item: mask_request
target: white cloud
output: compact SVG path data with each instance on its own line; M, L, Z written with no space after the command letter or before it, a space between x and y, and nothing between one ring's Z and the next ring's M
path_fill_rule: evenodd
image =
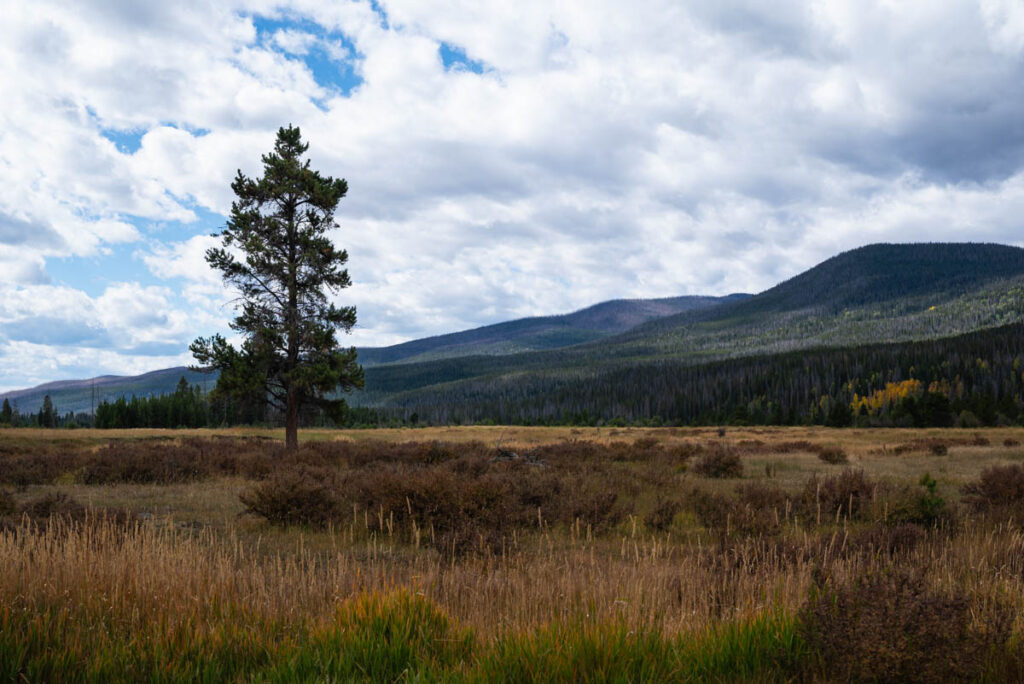
M164 351L139 352L225 329L227 293L201 257L210 242L210 213L228 213L235 170L255 175L279 125L301 125L315 169L349 179L351 191L339 208L337 241L350 250L354 286L338 299L359 306L358 344L384 344L520 316L572 310L607 298L761 290L837 252L872 240L1017 240L1024 193L1024 96L1021 91L1024 16L1017 3L1000 0L933 2L701 2L381 2L387 21L367 2L233 0L227 3L37 2L11 5L0 30L0 245L0 296L50 298L36 332L54 338L54 319L83 329L80 346L8 341L1 359L35 359L52 376L82 364L165 363ZM89 265L126 242L152 277L132 275L96 294ZM345 97L303 60L328 58L364 80ZM55 258L80 266L80 277L50 286L45 266ZM442 42L483 67L481 72L443 66ZM32 317L9 303L1 310L11 323ZM259 17L274 19L271 31L257 31ZM137 139L137 149L107 139Z

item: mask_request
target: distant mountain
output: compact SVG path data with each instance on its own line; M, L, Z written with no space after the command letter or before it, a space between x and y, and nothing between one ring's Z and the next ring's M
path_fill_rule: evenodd
M609 336L658 317L714 306L724 302L739 301L750 295L735 294L724 297L686 296L656 299L626 299L603 302L570 314L519 319L466 331L422 339L388 347L359 349L359 361L366 367L399 361L446 359L467 355L508 354L536 349L559 348ZM59 412L87 412L102 399L112 400L122 396L155 396L173 392L182 376L191 384L215 386L216 375L198 373L183 366L132 376L107 375L85 380L55 381L32 388L8 392L0 395L16 403L20 412L38 412L47 393Z
M154 396L172 392L183 376L189 384L202 386L206 384L212 390L217 376L193 371L184 366L154 371L136 376L123 376L107 375L85 380L69 380L46 383L32 388L0 393L0 400L7 397L22 413L39 412L44 396L49 395L57 411L62 414L69 412L87 412L102 400L113 400L121 396Z
M387 347L359 349L359 361L366 367L387 363L424 361L475 355L502 355L530 351L560 348L597 340L626 331L645 322L665 316L704 309L728 302L742 301L751 295L734 294L723 297L692 296L652 299L625 299L606 301L569 314L519 319L460 332L420 339Z
M927 243L923 244L873 244L839 254L804 272L759 294L698 316L667 316L649 326L638 328L632 332L638 336L650 331L690 325L694 321L741 319L753 316L801 311L829 314L896 301L909 305L920 303L930 306L972 292L985 283L1024 276L1024 249L996 244L961 243Z
M355 399L370 405L410 406L418 402L432 402L431 386L448 397L458 394L459 383L485 388L488 383L517 383L528 394L527 387L541 385L529 379L538 374L551 378L561 375L584 376L659 359L695 364L726 358L779 353L801 349L932 339L1024 321L1024 249L999 245L965 243L961 244L877 244L843 253L758 295L654 319L619 334L567 348L495 357L473 357L370 368L367 372L367 389Z
M348 397L353 405L391 407L437 416L444 406L474 407L471 415L479 418L482 405L497 407L544 402L548 416L571 410L579 393L611 397L608 378L624 383L667 362L672 368L699 367L728 358L759 357L761 366L777 355L796 351L933 340L1024 322L1024 249L999 245L963 243L959 244L876 244L843 253L755 296L701 297L609 301L566 315L522 319L387 347L360 349L360 360L366 367L367 388ZM89 410L93 384L102 398L170 393L182 375L192 384L214 379L178 367L131 378L107 376L90 381L62 382L6 394L24 411L36 411L48 392L60 412ZM626 395L631 405L613 409L616 414L637 414L637 403L650 406L660 400L653 393L668 391L662 386L635 387Z

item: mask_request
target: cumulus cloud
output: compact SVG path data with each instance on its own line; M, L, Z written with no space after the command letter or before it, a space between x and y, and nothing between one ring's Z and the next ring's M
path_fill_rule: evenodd
M354 344L381 345L522 316L563 312L611 298L758 291L841 251L870 241L975 240L1017 242L1024 191L1024 59L1024 11L1008 0L891 3L859 0L756 2L514 2L235 0L226 3L38 2L8 7L0 38L0 277L2 386L28 382L16 359L32 360L51 379L79 369L157 368L192 337L225 329L231 296L201 258L231 202L230 182L237 169L255 175L279 125L301 125L314 167L349 180L351 193L339 206L336 241L349 249L354 286L338 298L360 308ZM89 283L124 243L143 272L96 291ZM46 268L56 258L69 265L56 283ZM55 300L35 310L19 307L22 300Z

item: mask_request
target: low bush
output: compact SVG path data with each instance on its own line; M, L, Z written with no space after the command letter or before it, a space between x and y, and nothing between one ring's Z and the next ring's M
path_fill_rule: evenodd
M53 517L57 517L69 522L82 522L86 516L86 507L76 500L62 492L51 492L28 501L20 507L19 513L33 521L44 521Z
M922 438L897 445L893 450L895 454L900 455L905 453L922 452L930 452L934 454L943 454L948 452L948 447L957 444L969 444L971 440L966 438L956 439Z
M888 556L913 550L926 538L926 529L918 524L910 522L898 522L894 524L883 522L878 522L856 531L846 539L846 549L848 553L870 556L881 554Z
M789 500L783 490L756 483L738 486L736 497L695 489L687 499L688 506L702 526L712 531L733 533L743 536L762 536L778 534Z
M1005 648L1011 633L1013 618L1011 611L998 607L990 608L984 619L973 620L971 603L964 593L940 593L928 587L921 574L902 569L864 574L838 586L816 590L798 614L798 632L815 657L811 680L901 682L972 681L984 674L991 652Z
M458 555L477 550L499 551L504 538L514 526L531 524L536 518L536 510L521 506L509 479L494 473L477 475L471 467L453 468L440 467L409 470L392 468L375 471L362 470L347 474L341 481L339 496L359 509L379 514L407 529L412 522L427 535L426 539L440 550ZM379 518L375 524L379 527L383 518Z
M774 511L779 511L781 516L783 510L790 504L790 497L785 491L777 487L758 482L751 482L736 486L736 490L740 504L757 510Z
M637 450L646 451L652 450L659 446L660 440L654 437L641 437L635 440L632 447Z
M280 525L303 524L318 526L350 518L353 511L360 512L372 531L415 536L443 551L458 554L479 550L499 552L514 528L536 526L539 520L568 526L578 522L597 534L617 525L634 509L632 498L640 491L633 479L625 480L601 462L561 462L558 467L540 466L522 459L495 460L490 453L457 448L436 459L430 455L446 448L438 445L404 447L396 460L369 462L361 452L356 455L361 467L339 469L332 466L293 462L242 493L241 499L247 511Z
M826 448L822 445L803 440L789 441L777 443L771 445L771 450L776 453L788 453L801 452L818 453Z
M567 508L561 517L563 522L572 523L579 520L595 532L603 532L615 526L624 520L633 511L633 504L625 502L614 487L595 484L581 490L573 496Z
M977 512L991 512L1019 514L1024 506L1024 468L1019 463L1002 466L994 466L984 469L978 481L963 486L964 501Z
M658 532L664 532L670 528L676 516L682 508L681 503L675 499L663 499L659 497L653 509L644 516L644 524L649 529Z
M336 471L329 467L295 464L277 469L269 478L242 492L239 497L247 512L261 516L271 523L281 525L303 524L322 527L339 518L345 512L343 502L339 494Z
M843 449L836 447L821 447L817 452L818 458L825 463L836 465L837 464L844 464L848 462L848 458L846 453Z
M863 511L868 503L874 496L877 485L866 476L863 470L847 468L837 475L821 478L815 475L806 483L802 495L802 502L809 513L816 513L818 509L830 515L839 514L857 518Z
M692 467L693 472L708 478L737 478L743 476L743 465L739 454L736 450L723 445L716 445L699 456Z
M0 518L13 515L17 509L16 503L12 494L6 490L0 489Z
M947 506L945 501L937 493L938 482L926 472L918 482L918 489L905 488L898 500L889 517L890 521L897 522L913 523L927 527L933 527L948 521L952 518L953 513Z
M91 485L117 483L154 483L165 484L198 480L208 476L212 470L209 463L200 457L201 452L192 445L161 446L144 448L141 444L112 443L87 457L77 473L77 480L84 484Z
M55 449L41 449L29 452L14 451L0 454L0 483L23 488L32 485L40 485L51 484L62 475L73 470L79 462L79 456L71 450L57 448Z

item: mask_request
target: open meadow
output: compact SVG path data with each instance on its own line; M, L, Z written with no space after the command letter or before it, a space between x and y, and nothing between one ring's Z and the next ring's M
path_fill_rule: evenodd
M1024 429L590 428L455 427L356 431L303 430L298 452L286 454L279 431L252 429L175 431L5 430L0 437L0 681L372 680L377 681L1004 681L1024 678Z

